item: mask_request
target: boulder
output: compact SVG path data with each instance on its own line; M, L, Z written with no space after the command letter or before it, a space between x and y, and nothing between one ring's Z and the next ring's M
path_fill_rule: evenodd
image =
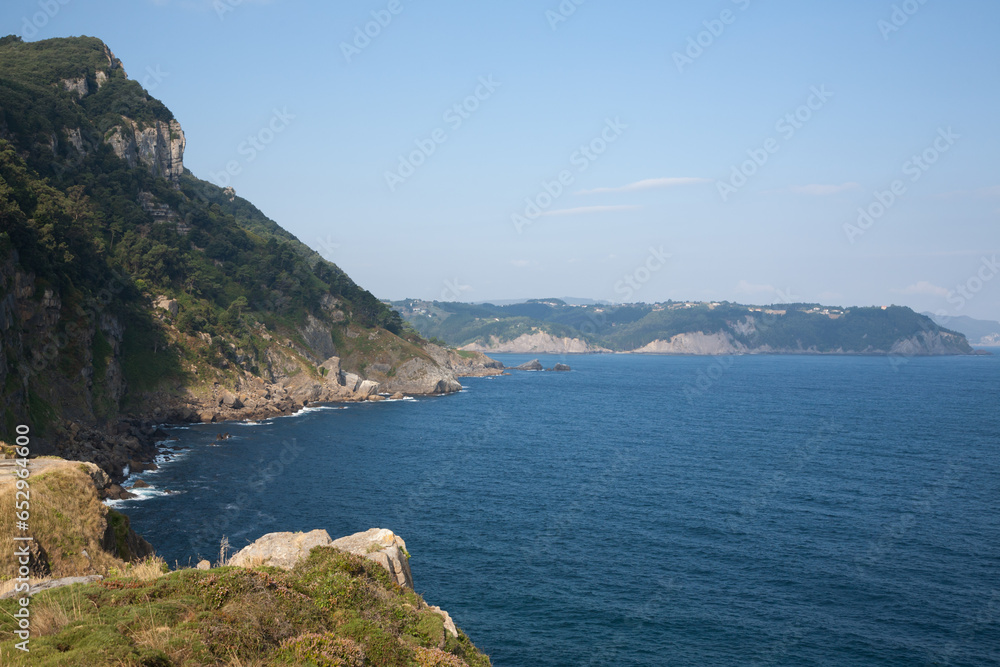
M177 316L179 309L179 304L176 300L170 299L167 296L160 295L155 302L155 307L168 311L173 316Z
M408 562L409 556L403 539L397 536L391 530L374 528L364 532L341 538L333 542L332 546L340 550L367 558L382 565L393 577L400 586L413 588L412 574Z
M101 489L107 488L111 482L107 474L99 467L95 464L90 462L82 462L80 464L93 481L96 488Z
M34 595L42 591L49 590L79 584L85 584L94 583L103 580L103 576L99 575L91 575L89 576L67 577L58 579L46 580L30 586L28 595ZM0 599L12 598L18 595L24 595L18 591L12 590L0 595Z
M340 376L342 385L352 392L357 390L362 381L362 378L356 374L341 371Z
M114 500L123 500L138 497L127 491L117 484L111 484L106 491L106 498Z
M150 488L149 484L142 480L138 480L130 487L133 489Z
M549 371L560 372L567 372L571 371L571 367L564 364L558 363L553 367L549 369Z
M338 382L341 374L341 361L339 357L332 356L319 366L327 371L325 377L333 379Z
M228 564L234 566L251 567L261 565L290 569L306 558L312 549L319 546L332 546L332 541L326 530L315 530L308 533L299 533L284 532L267 534L233 555Z
M441 616L443 620L444 627L446 631L456 638L458 637L458 631L449 613L437 606L428 605L428 609Z
M243 404L239 397L228 391L223 391L220 397L220 405L233 409L239 409L243 407Z
M513 370L526 371L543 371L543 366L537 358L533 360L513 368Z
M154 471L158 469L158 465L154 463L146 463L133 459L128 462L131 473L135 473L149 471Z
M355 391L359 395L365 398L369 398L378 393L380 385L376 382L368 380L362 380Z
M211 569L211 563L207 560L202 560L197 564L196 569L206 571Z
M384 567L400 586L412 588L413 583L404 540L389 530L376 528L332 541L326 530L315 530L308 533L294 533L288 532L267 534L238 552L229 560L228 566L251 567L263 565L289 569L306 558L314 547L331 547L369 559Z
M383 384L382 389L387 392L394 393L399 392L410 395L436 395L452 393L461 391L462 386L455 378L452 372L427 359L421 358L415 358L404 363L398 367L396 373Z
M397 393L392 394L390 398L390 400L401 400L405 399L406 395L400 392L395 392Z

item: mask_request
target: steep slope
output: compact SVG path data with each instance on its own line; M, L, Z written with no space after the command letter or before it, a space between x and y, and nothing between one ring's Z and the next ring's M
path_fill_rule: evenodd
M186 137L172 113L127 76L121 63L101 40L85 37L25 43L11 35L0 40L0 385L4 407L2 430L11 437L15 424L30 423L38 452L94 461L114 476L132 459L148 456L151 428L144 420L211 420L288 413L311 401L369 399L375 392L444 393L460 389L453 368L427 353L424 341L384 304L236 194L195 178L182 164Z

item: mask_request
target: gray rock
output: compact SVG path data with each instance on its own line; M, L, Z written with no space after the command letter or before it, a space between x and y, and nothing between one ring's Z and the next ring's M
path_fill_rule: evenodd
M380 385L376 382L368 380L363 380L358 386L356 390L355 390L358 395L364 398L369 398L378 393Z
M341 384L349 391L353 392L357 390L362 381L362 378L356 374L341 371L340 375L341 379Z
M106 495L107 499L120 500L130 499L138 496L129 492L124 489L119 485L115 484L111 484L107 490Z
M526 371L543 371L543 366L537 358L533 360L513 368L513 370Z
M442 616L445 630L450 633L453 637L458 638L458 631L449 613L437 606L428 605L428 609Z
M333 542L332 546L340 550L367 558L383 566L394 578L399 585L404 587L413 588L412 574L409 566L405 543L402 538L398 537L391 530L374 528L364 532L341 538Z
M312 549L319 546L332 546L332 541L326 530L315 530L308 533L298 533L284 532L267 534L238 552L227 563L232 566L251 567L264 565L286 569L290 569L306 558Z
M202 560L197 564L196 569L206 571L211 569L211 563L207 560Z
M361 556L380 564L395 580L400 586L412 588L413 582L404 540L388 530L375 528L370 530L333 541L325 530L317 530L307 533L273 533L264 536L235 554L227 563L232 566L249 567L264 565L289 569L307 557L314 547L333 547L345 552Z
M104 576L98 575L89 575L91 576L71 577L43 581L30 587L28 594L34 595L40 592L77 584L87 584L97 582L102 580ZM0 599L6 599L15 597L23 594L12 590L0 595Z
M452 393L461 391L462 386L456 379L452 372L427 359L417 358L408 361L398 367L396 373L384 383L382 387L383 391L390 393L400 392L411 395L436 395Z
M157 299L155 302L155 307L168 311L173 316L177 316L179 309L179 304L177 301L161 295Z
M149 484L142 480L138 480L130 487L133 489L150 488Z
M319 366L327 371L327 373L325 377L330 378L339 383L341 371L341 362L340 357L332 356Z
M571 371L571 367L565 364L557 363L554 367L547 370L557 372L567 372Z

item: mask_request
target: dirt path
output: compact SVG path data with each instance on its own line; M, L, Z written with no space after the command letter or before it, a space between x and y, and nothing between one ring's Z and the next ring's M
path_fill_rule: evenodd
M54 459L30 459L27 463L31 478L46 472L80 466L79 462ZM8 487L13 487L17 479L17 471L21 466L13 459L0 460L0 493L7 492Z

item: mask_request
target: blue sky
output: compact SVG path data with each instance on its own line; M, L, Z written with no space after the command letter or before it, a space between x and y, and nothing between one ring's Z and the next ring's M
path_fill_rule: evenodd
M1000 274L992 259L1000 250L1000 131L999 42L1000 6L996 2L925 0L639 2L511 0L473 2L237 0L8 0L0 11L4 30L32 39L85 34L103 38L135 78L173 110L189 139L184 163L198 176L230 185L381 298L483 300L559 296L642 301L685 299L755 302L816 301L837 305L902 304L943 313L1000 320Z

